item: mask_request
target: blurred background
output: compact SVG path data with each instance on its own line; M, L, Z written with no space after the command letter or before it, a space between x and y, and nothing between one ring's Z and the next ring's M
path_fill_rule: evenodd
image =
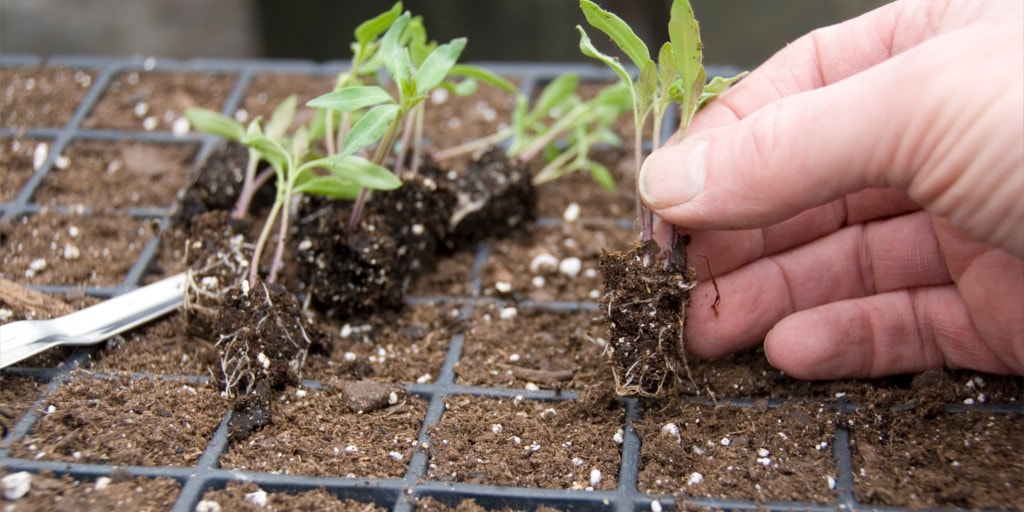
M353 28L361 22L391 7L391 0L0 0L0 59L6 54L124 56L138 54L170 57L279 58L323 60L348 59ZM576 25L585 23L576 0L405 0L405 8L423 17L431 39L443 42L463 35L470 39L463 58L468 61L532 61L565 62L588 60L579 53ZM753 68L792 40L814 28L842 21L885 4L887 0L690 0L701 23L707 63ZM623 17L652 47L666 39L669 0L599 0L599 4Z

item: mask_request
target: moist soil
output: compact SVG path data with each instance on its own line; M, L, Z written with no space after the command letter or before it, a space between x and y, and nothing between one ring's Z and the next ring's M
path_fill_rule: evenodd
M627 404L635 403L640 415L628 423L640 439L639 490L654 497L725 498L758 502L833 503L844 495L834 453L837 428L848 432L856 501L870 506L1024 509L1022 379L947 370L871 381L800 382L770 367L758 349L710 362L688 360L688 372L664 399L629 401L617 398L607 356L608 336L598 308L600 251L629 249L632 202L627 186L608 194L581 173L537 188L538 222L482 245L439 251L428 271L403 285L404 306L374 316L334 318L304 304L305 292L296 285L300 324L313 331L302 368L284 372L263 404L271 420L230 444L217 461L224 468L298 475L401 478L419 452L427 456L426 480L551 489L617 489ZM101 344L81 365L47 386L45 371L61 371L72 350L53 350L20 365L43 369L43 374L6 371L0 376L0 422L8 455L20 459L150 467L195 465L235 402L222 392L218 340L178 312ZM179 191L196 180L180 171L193 165L195 146L73 140L65 154L73 165L47 173L30 201L46 202L0 226L0 276L12 284L0 298L0 322L56 316L99 300L79 292L57 297L24 291L47 285L106 287L123 284L145 246L158 238L159 251L143 279L153 280L184 270L193 262L188 228L163 229L144 209L185 208ZM170 131L183 108L195 105L218 109L236 76L142 71L118 75L84 125L147 131L146 117L157 116L156 131ZM139 510L167 510L180 485L167 478L147 479L116 470L108 481L35 473L29 494L2 504L20 510L111 508L126 503ZM17 100L3 99L3 127L63 127L96 72L43 67L0 69L4 91L19 89ZM429 98L433 105L492 122L481 129L468 121L428 121L428 135L438 142L458 129L493 130L511 109L511 98L483 87L474 97ZM9 133L2 138L3 202L10 203L32 176L36 147L54 140ZM242 103L249 116L267 112L297 84L332 82L328 78L258 75ZM277 492L268 488L267 501L278 509L375 510L372 504L345 501L325 491ZM452 379L466 394L447 395L440 421L424 426L429 400L416 386L440 379L446 355L454 343L461 344ZM230 482L203 495L226 510L245 509L254 484ZM111 184L99 178L110 170L141 175L140 196L108 200ZM417 510L502 510L493 504L419 496ZM630 151L603 150L601 156L621 184L629 185ZM219 240L228 232L250 237L255 225L222 222ZM290 254L282 279L295 279L298 255ZM46 83L46 117L31 95ZM151 168L132 165L131 151L141 151ZM566 272L558 265L573 258L579 258L578 272ZM201 202L213 220L224 207ZM302 97L319 95L321 90L301 90ZM147 168L163 169L162 176L147 175ZM428 444L416 443L425 427ZM27 433L8 435L29 423Z

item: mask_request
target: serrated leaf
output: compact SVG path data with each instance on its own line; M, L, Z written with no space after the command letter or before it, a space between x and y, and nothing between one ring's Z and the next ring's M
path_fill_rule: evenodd
M457 38L434 49L423 61L416 73L416 91L418 95L425 94L438 85L447 75L458 59L466 45L466 38Z
M387 130L390 123L395 122L400 106L393 104L379 105L371 109L354 124L346 137L344 146L339 153L340 157L348 156L365 147L378 142Z
M401 1L394 3L391 9L363 22L355 29L354 34L357 44L364 46L376 39L388 29L401 13L403 5Z
M306 105L317 108L328 109L344 112L350 112L373 106L395 102L394 98L384 89L378 86L350 86L320 96L309 101Z
M295 118L297 103L297 96L293 94L289 96L276 107L268 120L265 132L268 137L279 139L285 136Z
M643 69L651 59L646 45L633 31L628 24L616 15L603 9L590 0L580 0L580 7L590 25L606 34L627 56L638 69Z
M469 78L473 78L482 82L516 94L520 90L512 82L484 68L478 66L463 64L457 64L450 70L449 75L454 76L460 76Z
M221 136L233 141L240 142L244 139L246 132L245 127L233 119L214 111L202 108L188 108L184 114L193 127L201 131L216 135Z
M581 52L586 56L598 59L612 69L618 77L632 88L632 81L625 69L616 59L601 52L594 46L586 32L581 26L577 25L577 29L580 33L581 38L579 45Z

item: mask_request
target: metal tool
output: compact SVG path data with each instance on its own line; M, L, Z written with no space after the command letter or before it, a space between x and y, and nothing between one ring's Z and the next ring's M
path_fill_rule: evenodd
M112 298L95 305L55 319L18 321L0 326L0 368L9 366L55 346L74 345L87 345L96 343L173 311L183 305L186 280L186 273L181 273Z

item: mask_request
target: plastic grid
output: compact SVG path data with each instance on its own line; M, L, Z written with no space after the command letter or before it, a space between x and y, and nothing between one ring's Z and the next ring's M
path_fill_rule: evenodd
M452 507L467 498L486 508L510 507L527 511L544 505L562 510L643 510L691 507L728 510L899 510L893 507L864 506L856 501L849 431L840 421L830 442L836 466L836 501L829 503L795 502L762 503L745 500L687 497L684 505L670 496L654 496L637 491L641 442L631 423L642 416L642 402L632 398L621 398L625 412L618 487L611 491L597 491L512 487L433 481L426 479L428 456L422 449L415 451L402 478L356 478L290 475L220 469L218 459L227 449L227 423L231 413L227 412L199 460L193 466L117 466L14 458L6 446L30 433L44 404L99 347L76 349L64 364L53 369L16 367L3 370L3 375L27 376L49 385L17 421L0 446L0 466L8 471L48 472L88 480L111 475L117 469L135 476L172 478L183 484L172 510L179 512L192 511L206 490L223 488L228 481L252 481L265 491L294 493L322 488L341 498L373 503L400 512L415 510L416 498L431 497ZM65 126L57 128L0 129L0 137L26 136L52 141L45 163L29 178L13 201L0 204L3 222L39 212L43 207L32 202L33 194L71 140L110 140L200 144L198 161L213 148L215 137L193 132L183 136L162 132L85 129L81 125L117 74L134 71L206 72L232 74L237 78L221 110L227 114L237 110L253 77L261 73L290 73L306 75L334 75L346 65L342 62L327 62L247 60L198 60L180 61L138 56L124 59L69 56L44 59L38 57L4 55L0 68L51 66L98 70L87 93ZM427 428L441 421L447 397L462 395L496 398L554 401L577 399L577 392L497 388L456 384L454 368L461 355L464 335L456 332L452 337L439 375L432 383L403 385L406 390L430 402L417 441L428 442ZM579 72L582 79L605 80L613 78L605 69L583 64L532 64L498 63L486 65L498 73L518 77L527 93L567 69ZM85 287L84 293L98 297L112 297L137 287L157 252L158 234L148 242L122 283L113 287ZM443 297L447 301L461 305L461 318L466 319L479 302L499 300L481 297L481 271L492 247L486 242L478 245L469 279L471 293L464 297ZM596 302L532 302L524 305L551 311L595 310ZM127 208L127 213L134 217L160 220L162 229L168 225L171 209ZM988 404L974 407L996 414L1024 413L1024 405ZM192 375L162 376L135 374L134 379L154 378L191 383L204 383L209 377ZM840 399L820 404L841 413L855 410L856 404ZM82 288L66 286L35 286L40 291L59 294ZM753 407L756 397L718 401L737 407ZM323 390L323 383L305 379L303 387ZM733 68L710 68L710 74L730 75ZM48 207L58 213L69 213L69 207ZM538 223L558 223L560 219L540 218ZM434 299L409 296L408 303ZM104 379L110 376L93 372L92 378ZM772 400L768 407L778 407L783 401ZM964 408L951 405L950 413Z

